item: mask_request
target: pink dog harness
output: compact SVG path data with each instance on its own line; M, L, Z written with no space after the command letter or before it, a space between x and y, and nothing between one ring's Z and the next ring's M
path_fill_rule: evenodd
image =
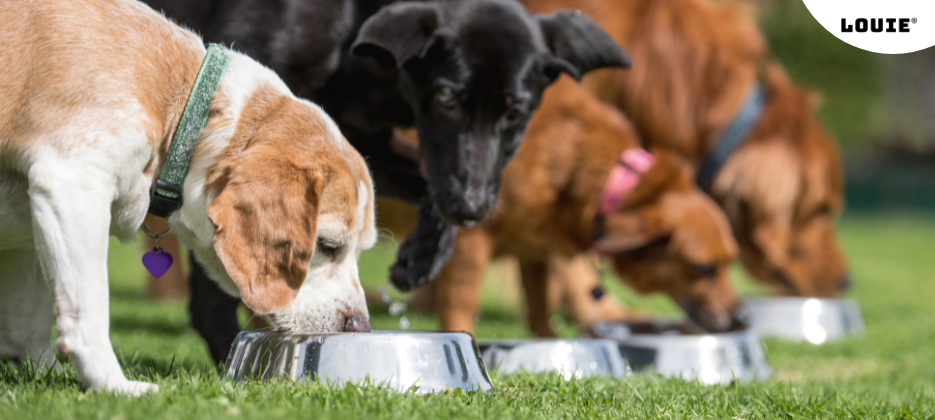
M611 171L603 187L598 212L599 216L606 216L618 211L628 194L635 188L639 181L641 176L650 170L654 164L655 160L652 154L641 148L631 148L623 151L618 162Z

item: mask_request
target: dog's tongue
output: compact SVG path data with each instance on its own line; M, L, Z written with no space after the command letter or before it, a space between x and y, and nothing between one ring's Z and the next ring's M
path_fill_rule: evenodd
M142 259L143 265L154 277L158 278L166 273L173 263L173 257L168 253L163 251L162 248L157 246L153 248L153 250L145 254Z

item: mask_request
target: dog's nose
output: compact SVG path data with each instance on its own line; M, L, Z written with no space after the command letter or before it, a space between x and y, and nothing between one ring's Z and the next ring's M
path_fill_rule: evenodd
M687 301L680 301L679 304L685 312L691 322L703 330L710 333L718 333L744 329L748 326L748 320L749 316L745 306L741 302L728 309L718 309L704 308L695 302Z
M839 282L839 291L845 291L849 289L852 285L852 279L850 275L846 273L841 278Z
M749 327L750 323L750 313L748 308L745 304L741 303L734 308L731 315L731 324L730 330L733 331L745 329Z
M368 319L364 317L357 315L346 317L343 332L371 332L371 326Z
M457 199L448 206L449 214L452 219L459 224L478 222L484 219L488 215L487 206L487 201L482 198L476 198L472 199Z

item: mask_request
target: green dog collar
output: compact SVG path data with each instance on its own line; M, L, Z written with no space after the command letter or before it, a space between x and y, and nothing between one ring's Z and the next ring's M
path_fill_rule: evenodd
M230 59L221 47L216 44L209 44L205 58L202 64L169 147L166 159L159 176L152 186L150 192L150 203L148 213L161 218L168 218L171 213L179 209L182 204L182 186L189 169L194 148L207 122L213 97L228 66Z

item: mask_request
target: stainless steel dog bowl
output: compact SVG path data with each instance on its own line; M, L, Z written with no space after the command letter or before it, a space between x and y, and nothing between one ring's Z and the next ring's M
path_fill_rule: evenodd
M537 339L533 340L480 340L477 344L488 367L502 373L514 373L522 370L533 373L544 372L558 372L566 379L602 375L617 377L623 377L629 373L629 369L615 342L611 340L591 339L572 340L560 339Z
M243 332L237 337L228 362L227 377L238 380L265 380L288 377L294 380L319 380L340 386L349 382L367 382L405 392L415 385L415 393L423 394L458 388L466 390L491 391L492 384L471 335L466 333L381 331L369 333L346 333L299 335L275 332Z
M752 329L762 335L820 344L847 336L864 333L865 327L859 307L855 301L847 299L791 298L747 298L746 303Z
M743 382L770 377L771 370L766 362L758 335L751 331L745 331L715 334L699 334L692 328L680 323L666 322L644 323L601 323L592 328L592 334L598 337L615 340L633 371L655 373L669 377L680 377L686 379L695 379L704 384L730 383L736 379Z

